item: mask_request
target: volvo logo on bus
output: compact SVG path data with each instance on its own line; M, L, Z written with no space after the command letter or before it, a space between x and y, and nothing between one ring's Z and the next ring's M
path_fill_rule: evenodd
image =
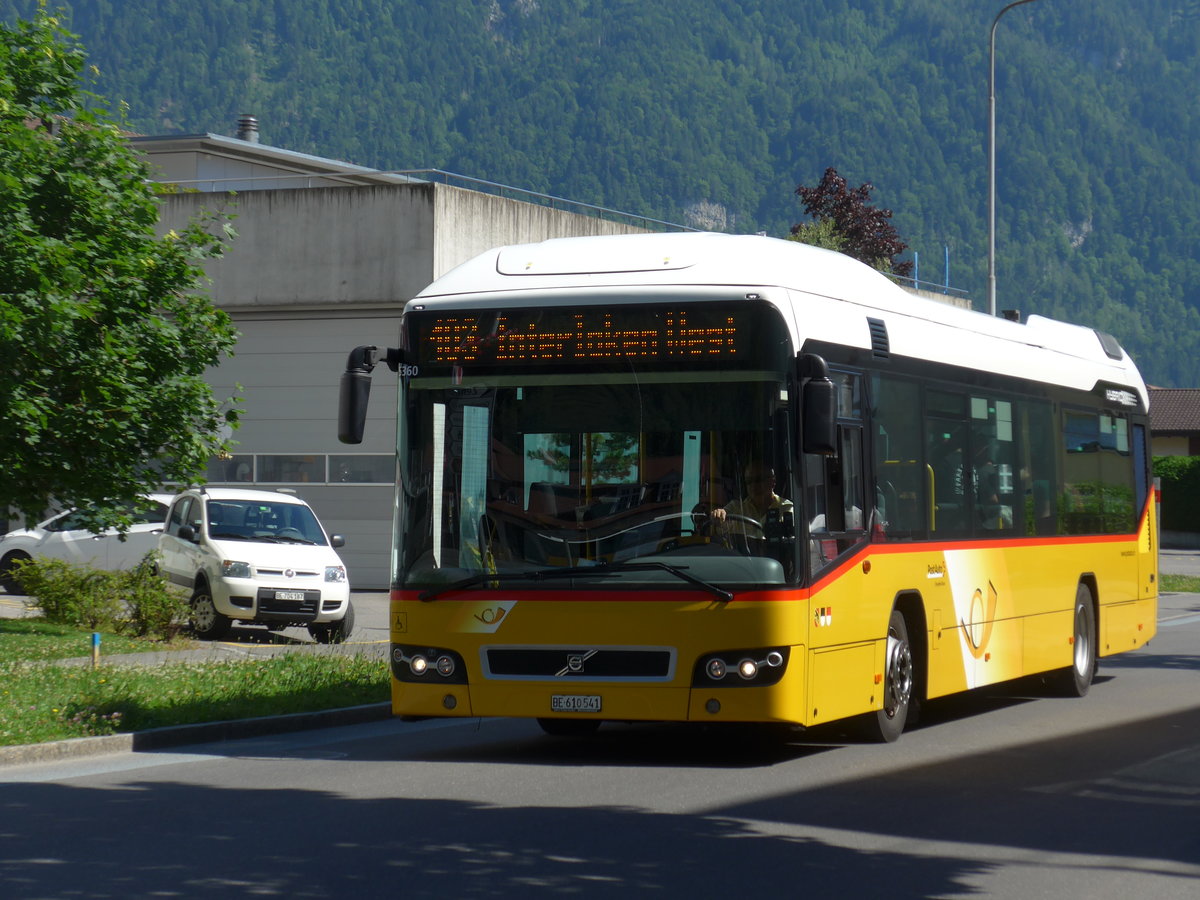
M563 677L569 675L577 675L583 673L586 661L595 655L598 651L594 649L582 652L569 652L567 655L566 666L556 673L556 677Z

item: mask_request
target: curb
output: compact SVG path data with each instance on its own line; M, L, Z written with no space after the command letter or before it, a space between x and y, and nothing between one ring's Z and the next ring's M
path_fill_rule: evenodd
M250 738L312 729L359 724L384 720L391 716L390 701L338 709L165 727L138 732L52 741L39 744L6 746L0 747L0 767L83 758L121 752L145 752L191 744Z

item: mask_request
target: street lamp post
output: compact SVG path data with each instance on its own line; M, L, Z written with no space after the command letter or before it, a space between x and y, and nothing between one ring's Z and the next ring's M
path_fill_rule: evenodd
M1016 0L1001 9L993 21L990 32L989 107L989 195L988 218L988 288L989 314L995 316L997 312L996 305L995 221L996 190L995 145L995 40L997 26L1001 17L1010 9L1034 0Z

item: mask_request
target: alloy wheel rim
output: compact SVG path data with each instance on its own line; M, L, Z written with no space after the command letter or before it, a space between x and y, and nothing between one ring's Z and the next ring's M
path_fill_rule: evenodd
M913 678L911 650L907 642L899 640L894 631L889 630L887 649L886 691L884 710L888 718L894 718L901 709L908 703L911 696Z

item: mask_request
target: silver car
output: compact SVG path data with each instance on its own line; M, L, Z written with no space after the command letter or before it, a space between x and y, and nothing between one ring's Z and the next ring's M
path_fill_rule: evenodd
M131 509L134 520L123 541L115 527L96 534L80 526L79 515L75 508L61 513L31 528L9 532L0 539L0 587L10 593L20 593L20 586L11 569L16 561L38 557L45 557L101 569L122 569L134 566L155 550L166 519L167 508L173 494L152 494Z

